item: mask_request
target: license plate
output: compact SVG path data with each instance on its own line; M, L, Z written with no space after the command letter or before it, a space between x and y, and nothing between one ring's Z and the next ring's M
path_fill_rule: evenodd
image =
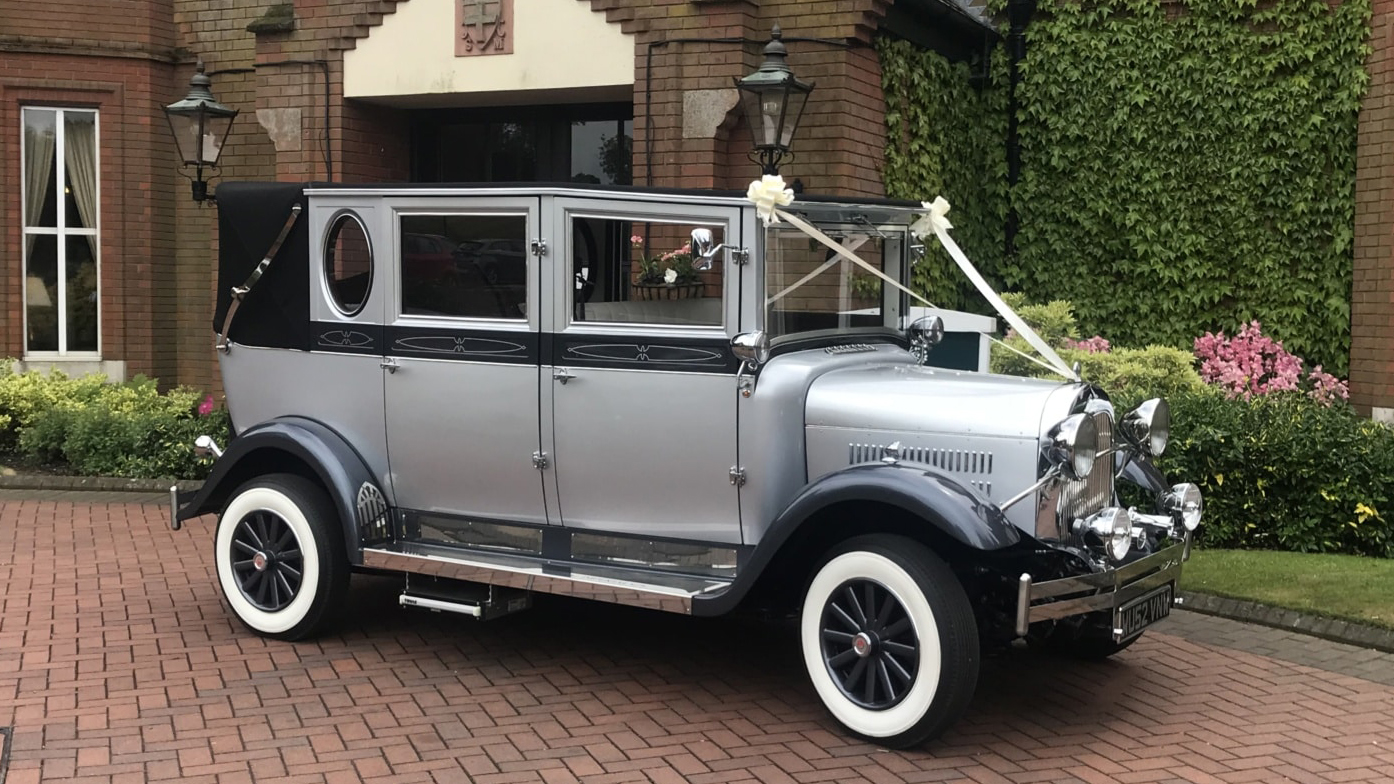
M1118 608L1115 613L1115 630L1121 630L1120 641L1129 639L1141 633L1144 629L1168 616L1173 604L1173 584L1168 584L1163 587L1130 602Z

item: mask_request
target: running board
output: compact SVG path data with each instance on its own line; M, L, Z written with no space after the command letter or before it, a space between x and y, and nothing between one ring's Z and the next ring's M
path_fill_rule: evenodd
M385 548L368 548L363 551L363 568L432 576L537 592L563 595L690 615L694 597L715 595L730 587L731 581L720 578L666 573L624 567L554 561L505 553L488 552L414 543L397 543Z

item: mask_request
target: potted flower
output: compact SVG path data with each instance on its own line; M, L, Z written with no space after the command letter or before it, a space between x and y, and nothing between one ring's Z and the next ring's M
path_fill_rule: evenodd
M638 261L638 271L633 284L633 298L637 300L655 300L697 298L703 296L704 286L695 267L690 242L679 248L653 257L646 256L642 251L644 238L635 234L630 240Z

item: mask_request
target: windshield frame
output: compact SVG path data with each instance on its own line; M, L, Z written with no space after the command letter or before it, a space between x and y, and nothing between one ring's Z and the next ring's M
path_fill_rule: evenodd
M899 343L904 342L905 316L909 311L909 298L905 293L880 281L880 308L882 319L879 325L841 326L800 330L774 335L769 299L788 287L787 281L777 291L771 277L773 266L771 255L775 250L778 235L800 231L785 221L759 230L756 316L758 328L769 334L771 348L797 343L815 342L820 345L834 345L841 342L891 339ZM909 231L910 225L920 214L906 207L883 205L796 203L788 211L799 216L830 236L864 235L873 241L881 241L885 247L895 244L900 248L884 256L881 268L893 279L907 287L912 265L912 247L919 243ZM821 276L845 274L854 270L870 277L852 262L839 257ZM824 315L852 315L854 311L825 311ZM823 255L833 255L830 250L824 249Z

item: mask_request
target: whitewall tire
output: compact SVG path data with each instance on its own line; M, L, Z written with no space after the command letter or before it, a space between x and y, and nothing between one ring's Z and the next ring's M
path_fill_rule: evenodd
M252 480L234 492L219 518L215 539L215 565L221 592L236 616L249 628L262 636L290 640L305 638L325 628L342 606L349 576L340 523L334 507L321 488L300 476L277 474Z
M833 717L851 732L867 740L895 749L919 744L941 733L961 715L975 691L979 662L978 636L971 607L959 582L945 563L926 547L905 537L874 535L850 540L833 551L815 573L805 592L800 621L800 640L806 667L816 692Z

